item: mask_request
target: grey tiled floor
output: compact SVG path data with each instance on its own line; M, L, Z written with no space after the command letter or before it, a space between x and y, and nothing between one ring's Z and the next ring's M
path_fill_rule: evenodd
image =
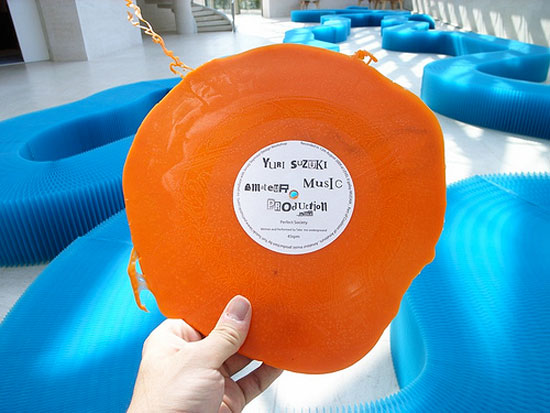
M144 39L144 45L93 61L60 63L46 62L0 67L0 120L73 101L110 87L137 81L170 77L167 60L149 39ZM393 370L389 348L389 334L387 330L375 348L363 359L350 368L332 374L311 376L285 372L270 389L248 407L247 411L278 411L288 407L338 406L344 404L369 401L386 396L398 390ZM477 174L524 171L550 171L550 143L542 140L513 135L468 125L437 114L445 137L448 183ZM222 33L200 34L183 37L175 35L165 35L168 47L174 50L185 63L195 67L213 58L231 54L265 44L280 42L286 29L303 26L283 20L268 20L255 16L241 16L237 33ZM422 70L426 64L443 56L388 52L381 49L379 29L373 28L353 29L351 37L341 46L343 53L351 53L360 48L371 50L379 59L376 69L418 95L420 89ZM24 290L45 266L15 268L0 268L0 318L2 318Z

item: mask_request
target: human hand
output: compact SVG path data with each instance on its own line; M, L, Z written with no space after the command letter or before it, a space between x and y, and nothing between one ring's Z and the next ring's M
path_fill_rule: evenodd
M180 412L193 413L197 412L230 413L240 412L248 402L262 392L281 374L281 370L263 364L251 373L237 381L232 381L231 376L246 366L252 360L237 353L247 336L251 318L251 306L249 301L241 296L236 296L226 306L216 326L208 336L203 338L201 334L181 320L167 319L153 331L144 343L142 358L131 403L128 411L132 413L139 412Z

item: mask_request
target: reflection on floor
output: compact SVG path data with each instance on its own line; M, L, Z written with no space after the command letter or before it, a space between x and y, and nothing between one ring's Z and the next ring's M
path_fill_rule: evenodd
M0 66L0 102L0 120L77 100L107 88L137 81L170 77L167 59L147 37L142 46L89 62L42 62L27 64ZM366 402L386 396L398 390L393 370L389 348L389 334L387 330L375 348L363 359L350 368L333 374L312 376L285 372L270 389L252 403L245 411L280 411L287 407L306 407L339 406L357 402ZM447 171L447 179L449 183L477 174L526 171L537 172L550 170L550 142L472 126L438 115L445 138ZM304 26L285 19L264 19L256 15L242 15L237 18L238 32L204 33L184 37L175 35L165 35L166 44L186 63L194 68L214 58L229 55L255 47L272 43L280 43L286 30ZM343 53L351 54L359 48L369 50L380 60L374 67L394 81L419 95L423 66L445 56L389 52L381 49L379 28L352 28L351 37L340 47ZM0 268L0 320L19 296L45 266L18 268Z

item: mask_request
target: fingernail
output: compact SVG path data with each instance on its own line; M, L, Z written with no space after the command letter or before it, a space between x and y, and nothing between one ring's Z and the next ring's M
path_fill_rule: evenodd
M241 296L237 296L232 299L228 305L226 313L228 317L233 319L237 321L244 321L249 311L251 306L248 300Z

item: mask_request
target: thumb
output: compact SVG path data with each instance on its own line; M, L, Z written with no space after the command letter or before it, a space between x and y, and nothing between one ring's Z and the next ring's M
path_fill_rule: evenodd
M200 342L200 350L197 355L207 367L217 369L230 357L238 351L244 342L248 333L250 324L252 311L250 302L243 296L237 295L228 303L218 321L216 326L209 335Z

